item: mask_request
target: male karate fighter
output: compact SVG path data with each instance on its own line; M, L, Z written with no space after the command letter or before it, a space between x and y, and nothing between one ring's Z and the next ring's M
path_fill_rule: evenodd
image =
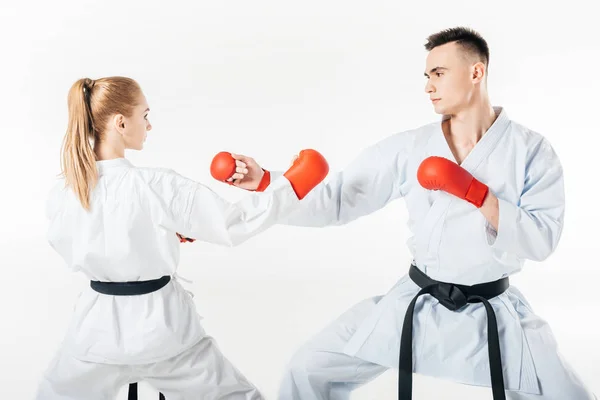
M426 43L426 92L441 120L410 130L394 134L362 151L344 171L331 176L308 195L303 206L279 223L309 227L340 226L381 209L393 200L405 198L411 234L408 245L413 257L412 267L386 294L360 301L301 347L292 358L282 380L279 400L348 399L352 390L370 381L389 368L399 368L399 399L411 399L412 372L462 383L493 388L494 399L529 400L586 400L595 398L559 352L550 327L532 309L523 295L508 283L508 277L522 269L525 260L543 261L553 253L561 236L565 206L562 163L547 138L510 119L505 108L491 105L487 89L489 51L486 41L471 29L458 27L430 35ZM252 158L236 155L243 173L232 174L234 184L253 189L263 177L261 169ZM390 260L402 268L402 260ZM281 174L270 172L273 179Z

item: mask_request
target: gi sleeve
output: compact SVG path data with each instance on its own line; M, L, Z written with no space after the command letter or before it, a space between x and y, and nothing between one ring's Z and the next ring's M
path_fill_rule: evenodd
M240 244L270 227L297 207L300 201L297 197L289 181L283 177L273 182L273 189L266 193L255 193L248 195L238 202L229 202L218 195L207 186L182 176L171 170L161 170L150 174L146 187L150 192L147 204L155 221L164 228L191 238L214 244L233 247Z
M311 227L337 226L346 224L385 207L390 202L405 195L406 187L406 170L407 160L411 150L414 137L406 131L390 136L373 145L366 148L343 170L332 175L319 185L303 199L302 203L298 209L280 220L278 224L294 226ZM281 177L282 171L271 172L272 177Z
M488 222L486 228L488 244L495 248L514 254L522 258L538 261L543 261L552 254L558 243L562 233L564 221L565 201L563 169L556 153L547 140L543 139L534 150L527 163L523 188L518 204L514 204L499 197L499 219L497 233Z

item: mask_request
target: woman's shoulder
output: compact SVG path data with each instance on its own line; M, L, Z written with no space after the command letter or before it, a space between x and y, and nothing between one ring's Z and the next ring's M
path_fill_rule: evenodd
M186 179L183 176L173 169L164 167L135 167L133 171L135 175L144 181L150 183L159 180L171 180Z
M62 176L55 179L55 181L51 184L49 189L47 193L46 201L46 205L45 209L47 218L52 218L56 213L60 207L68 193L69 189L66 184L66 179Z
M143 186L156 194L161 195L172 196L180 192L197 189L198 183L191 179L184 176L175 170L170 168L160 167L137 167L133 169L134 176L136 177L137 184ZM143 188L140 192L144 192Z

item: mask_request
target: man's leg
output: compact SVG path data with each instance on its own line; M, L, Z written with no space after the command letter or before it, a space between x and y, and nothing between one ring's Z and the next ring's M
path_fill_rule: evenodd
M551 329L547 322L533 313L523 318L521 323L523 327L527 341L530 347L542 394L534 395L525 393L507 392L507 399L512 400L562 400L566 399L593 400L598 399L587 387L571 366L561 354Z
M286 369L281 384L278 399L283 400L344 400L349 399L351 391L372 380L384 372L387 368L342 353L343 348L362 321L367 317L374 308L379 297L363 300L351 308L303 345L293 356Z

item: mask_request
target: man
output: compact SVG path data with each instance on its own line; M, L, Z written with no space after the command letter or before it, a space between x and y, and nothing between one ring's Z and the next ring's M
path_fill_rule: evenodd
M393 135L365 149L344 171L333 176L307 196L304 206L282 222L288 225L320 227L346 224L381 209L394 199L405 198L412 236L407 243L413 256L413 266L386 295L373 297L355 305L301 347L293 357L284 376L278 397L283 400L349 399L351 391L390 368L399 367L399 399L411 399L412 372L472 385L493 387L494 399L585 400L595 398L560 354L549 325L534 313L524 296L508 283L508 276L521 270L525 260L543 261L553 253L561 237L565 204L562 165L547 138L509 119L505 108L492 106L487 91L489 51L486 41L474 30L458 27L431 35L426 42L426 91L441 121ZM237 171L228 182L252 191L264 177L264 171L249 157L234 155L238 162ZM281 175L277 172L269 172L271 178Z

